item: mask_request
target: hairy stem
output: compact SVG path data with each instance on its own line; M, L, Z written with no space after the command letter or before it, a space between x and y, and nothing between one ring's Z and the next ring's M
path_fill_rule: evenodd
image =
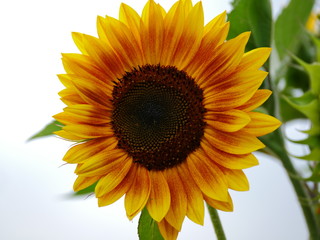
M219 217L218 213L216 209L207 204L207 207L209 211L211 220L215 230L216 235L218 240L226 240L225 234Z

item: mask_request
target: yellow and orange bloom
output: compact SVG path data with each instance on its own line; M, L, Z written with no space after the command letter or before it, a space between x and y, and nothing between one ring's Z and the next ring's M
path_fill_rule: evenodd
M77 143L67 151L63 161L77 165L75 172L78 176L73 189L78 191L96 183L95 192L99 206L105 206L113 203L125 195L125 207L128 218L133 219L145 206L150 215L158 224L161 233L165 239L175 239L186 216L197 224L203 224L204 216L204 200L213 207L225 211L233 211L233 204L227 189L245 191L250 188L243 169L259 164L252 152L264 147L257 137L271 132L280 126L280 122L271 116L252 111L267 100L272 91L258 89L268 74L260 69L269 56L271 48L259 48L245 53L245 46L251 33L246 32L233 39L226 41L229 28L225 12L221 14L205 25L201 1L193 6L190 0L178 0L167 12L158 4L151 0L145 5L141 17L129 6L122 4L120 8L119 20L109 17L97 17L98 38L78 33L73 33L73 38L81 53L77 54L63 54L62 60L66 73L58 76L66 88L60 92L61 99L67 106L63 111L53 117L65 126L55 134L61 137Z

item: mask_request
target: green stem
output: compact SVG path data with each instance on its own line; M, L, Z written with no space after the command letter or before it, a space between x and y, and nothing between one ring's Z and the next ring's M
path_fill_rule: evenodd
M225 234L219 217L218 213L216 209L207 204L207 208L208 208L211 220L215 230L216 235L218 240L226 240Z
M313 206L312 199L308 193L306 188L302 181L300 180L299 175L296 170L287 154L283 140L284 138L280 130L276 130L273 134L269 134L269 138L263 138L261 139L264 143L270 149L278 156L287 172L287 173L296 193L304 215L309 232L310 236L310 240L316 240L320 239L320 226L318 223Z
M291 160L288 155L285 145L284 140L285 138L282 133L280 128L270 134L269 134L261 138L262 142L280 159L286 171L295 191L304 215L309 232L310 236L310 240L316 240L320 239L320 226L317 219L313 205L311 196L308 194L306 186L302 181L301 178L293 165ZM269 99L271 100L270 114L276 116L280 121L281 119L279 97L280 97L279 93L274 86L269 74L267 78L267 82L269 86L269 89L273 91L273 98Z

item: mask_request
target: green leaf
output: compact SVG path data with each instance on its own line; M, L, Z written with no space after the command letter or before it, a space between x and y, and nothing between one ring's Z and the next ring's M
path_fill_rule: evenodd
M302 179L306 181L320 182L320 162L317 162L316 166L313 169L312 175L308 178Z
M280 110L281 118L282 122L288 122L288 121L300 118L306 118L303 114L294 108L285 100L281 97L279 100L280 107L281 111Z
M300 157L296 157L295 155L296 158L310 161L320 161L320 148L314 148L311 152L310 154Z
M308 75L301 66L296 64L290 63L287 70L285 77L286 84L283 93L287 94L292 95L292 91L298 89L304 92L308 91L310 87L309 81L309 77Z
M311 92L307 92L302 96L297 98L289 97L283 95L282 97L293 107L302 113L307 117L310 119L313 124L319 124L320 115L319 108L319 102L317 98Z
M271 44L272 19L272 14L271 5L269 0L262 0L258 1L254 0L251 0L251 3L248 7L249 19L249 23L251 27L254 40L256 47L269 47Z
M303 179L305 181L320 182L320 174L319 173L315 175L312 175L311 177Z
M306 105L312 102L312 101L316 99L316 96L311 92L306 92L306 93L299 97L289 97L290 101L293 101L291 102L297 105Z
M310 89L310 85L309 76L308 74L302 66L298 64L296 64L294 59L290 59L290 61L285 77L286 83L284 91L286 91L292 89L300 89L304 92ZM315 54L316 50L314 44L311 40L309 36L310 35L304 34L301 37L301 41L299 45L299 49L297 51L295 56L296 56L306 62L313 62L315 59Z
M304 144L310 146L311 148L318 147L320 146L320 136L318 135L316 136L309 136L308 138L301 140L290 140L291 142L299 144Z
M319 136L320 134L320 126L319 122L315 123L314 123L309 130L301 131L302 132L310 135L311 136Z
M320 62L320 39L315 36L311 34L310 34L313 41L316 46L317 52L317 61Z
M286 8L282 12L279 16L275 23L274 35L275 45L278 52L279 58L282 59L287 56L289 52L293 53L295 54L299 45L302 33L304 35L304 27L306 23L311 11L314 4L315 0L291 0Z
M163 237L162 237L158 228L157 222L153 219L151 217L148 212L146 208L144 208L142 212L139 220L138 231L139 239L142 240L163 240Z
M271 5L269 0L262 0L258 1L254 0L237 0L233 2L234 9L228 14L228 19L231 22L230 27L228 38L233 38L245 31L252 31L252 34L247 45L247 51L257 47L267 47L271 45L272 19Z
M62 126L62 124L57 121L53 121L47 125L39 132L28 139L28 141L38 138L48 136L53 135L53 132L61 130Z
M320 95L320 63L318 62L312 63L314 64L309 64L298 58L294 56L292 57L305 69L308 74L310 78L310 91L312 92L316 95Z

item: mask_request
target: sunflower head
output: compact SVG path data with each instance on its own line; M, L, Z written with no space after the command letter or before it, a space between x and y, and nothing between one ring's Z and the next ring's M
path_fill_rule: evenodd
M99 207L109 205L124 196L125 206L128 218L132 220L145 206L150 215L158 224L161 233L165 239L175 239L186 216L196 223L203 224L204 212L204 201L215 208L225 211L232 211L233 205L228 189L243 191L249 189L248 182L242 170L259 164L252 152L264 147L257 137L273 131L280 125L279 121L272 117L253 110L265 102L272 92L259 88L267 74L260 69L270 54L270 48L259 48L246 53L244 52L250 33L244 33L226 42L229 27L225 11L204 26L202 3L199 2L193 6L190 0L178 0L167 12L158 4L151 0L145 5L141 16L125 4L121 4L119 20L109 17L97 17L98 38L78 33L73 33L73 38L81 53L77 54L64 54L62 59L66 73L58 76L66 88L60 92L61 100L67 105L64 111L53 117L65 125L56 135L77 143L67 151L63 161L77 165L75 172L78 176L73 189L78 191L96 183L95 194L98 199Z

